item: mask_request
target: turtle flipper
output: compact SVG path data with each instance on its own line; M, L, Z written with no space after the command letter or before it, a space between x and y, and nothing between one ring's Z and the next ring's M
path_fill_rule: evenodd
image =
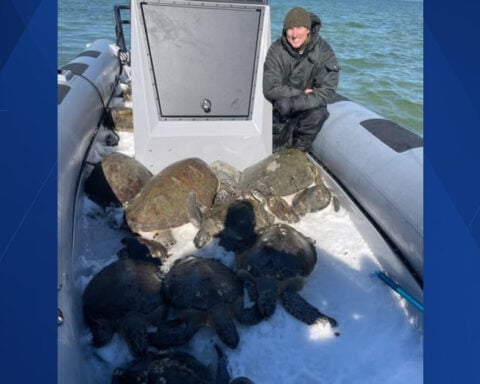
M264 319L261 315L256 305L249 307L243 307L243 296L238 300L233 305L232 311L235 318L240 324L247 325L255 325L259 323Z
M128 344L131 351L135 356L142 356L146 355L148 349L147 322L146 318L142 315L138 313L131 312L122 319L120 323L120 327L123 335Z
M84 307L82 308L83 312L85 321L92 334L92 342L93 346L97 348L102 347L108 344L112 339L115 333L115 331L112 326L110 322L100 321L95 320L89 315L88 310Z
M200 206L198 201L197 201L195 192L191 191L188 195L187 206L187 215L190 221L196 228L200 228L203 221L203 214Z
M335 213L336 211L337 213L340 209L340 205L341 206L339 201L337 197L333 195L332 196L332 200Z
M296 223L300 221L300 217L290 205L282 198L279 196L275 195L267 198L267 205L269 210L278 218L283 221L290 223Z
M279 289L277 280L267 276L263 276L256 278L250 273L244 269L240 269L237 273L237 275L243 282L243 286L250 300L256 302L257 313L253 312L249 314L251 316L259 316L259 318L264 319L269 318L275 311L278 294L278 289ZM248 315L248 310L243 314ZM258 322L252 324L259 323Z
M230 374L227 367L228 363L227 358L222 349L216 344L214 344L217 355L217 366L216 379L215 384L229 384L230 382Z
M216 344L214 344L217 354L217 366L216 379L215 384L255 384L251 380L245 377L237 377L231 380L231 376L228 370L228 360L222 349Z
M287 290L281 294L281 300L284 307L290 314L299 320L309 325L311 325L317 322L328 323L333 327L336 327L338 324L336 320L330 317L323 314L315 307L309 303L296 292Z
M164 349L185 344L191 339L202 326L199 322L188 321L188 322L176 319L165 323L157 327L156 332L148 334L149 343L159 349Z
M276 306L278 294L277 282L274 278L266 277L260 277L255 280L258 296L257 302L257 306L261 316L264 318L269 318L274 314Z
M108 324L100 324L91 322L93 323L89 325L93 338L92 342L94 347L98 348L102 347L106 345L111 341L113 337L115 332L113 328Z
M238 346L239 342L239 335L233 319L230 316L227 307L226 309L224 303L216 306L209 311L211 325L215 330L221 340L230 348L234 349Z
M300 218L294 210L281 196L277 195L267 195L261 192L257 189L253 189L251 192L252 196L267 207L270 212L279 219L286 222L291 223L295 223L301 220Z

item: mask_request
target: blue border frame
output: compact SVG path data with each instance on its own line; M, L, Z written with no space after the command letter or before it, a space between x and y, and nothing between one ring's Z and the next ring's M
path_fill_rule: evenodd
M479 178L480 152L477 147L480 142L480 87L478 47L480 5L462 0L460 2L450 3L428 1L425 5L425 155L425 326L425 383L472 383L478 381L478 348L480 344L480 334L478 322L480 283L480 260L479 256L480 236L480 182Z
M57 179L56 163L57 159L56 77L57 57L56 40L57 10L55 1L27 0L1 0L0 5L0 125L2 133L0 156L3 171L0 192L2 207L0 239L0 351L1 381L7 383L26 383L30 382L53 383L57 381L56 352L57 327L56 323L57 239L56 201Z

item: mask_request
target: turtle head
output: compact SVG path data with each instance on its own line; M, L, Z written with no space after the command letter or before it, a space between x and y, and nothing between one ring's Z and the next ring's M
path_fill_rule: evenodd
M120 327L122 335L127 342L131 352L136 356L143 356L147 353L148 345L147 325L147 321L145 317L139 313L135 312L130 312L120 321Z
M200 229L195 236L193 241L196 248L199 249L206 245L211 239L212 238L208 231L204 230L205 229Z

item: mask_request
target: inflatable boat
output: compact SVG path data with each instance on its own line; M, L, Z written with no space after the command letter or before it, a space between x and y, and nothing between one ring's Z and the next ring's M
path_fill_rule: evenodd
M122 150L136 158L154 174L175 161L195 156L207 162L223 160L241 171L271 154L272 106L262 95L263 62L270 43L270 8L266 0L200 1L169 0L155 1L132 0L131 6L116 6L116 41L96 40L58 72L58 383L109 383L108 373L120 362L114 350L100 352L88 345L88 333L82 316L81 293L88 279L115 254L115 244L110 255L99 255L100 260L91 261L95 254L91 248L109 240L96 238L94 225L88 224L93 215L82 187L94 163L111 151ZM414 348L416 360L396 369L409 371L405 376L413 383L422 373L423 297L423 138L344 97L339 95L328 107L330 115L314 142L309 155L319 169L326 184L339 201L342 213L355 230L360 242L333 261L325 261L336 270L320 287L329 293L327 282L337 277L335 290L355 293L356 273L368 282L363 287L367 296L377 290L390 300L374 312L399 311L415 345L402 347L390 339L389 354L396 348ZM340 271L341 258L363 247L375 258L370 264ZM238 375L260 375L252 381L265 384L258 367L242 372L244 356L249 350L245 348L230 354L231 368ZM129 25L131 48L126 47L124 28ZM328 302L312 285L309 292L313 298L318 294L322 302ZM291 381L286 379L272 382L325 382L298 378ZM327 342L331 344L349 337L348 326L342 336ZM120 110L128 117L122 121L114 119ZM376 382L382 374L379 369L369 382ZM223 36L213 44L210 38L212 34ZM352 315L356 323L361 323L362 314ZM115 128L123 123L127 126L120 134ZM364 329L382 328L373 322ZM308 355L316 354L308 345L305 350ZM339 242L349 243L352 238L338 238ZM388 328L397 328L399 324L384 324ZM320 371L326 367L311 361ZM112 245L119 239L113 235Z

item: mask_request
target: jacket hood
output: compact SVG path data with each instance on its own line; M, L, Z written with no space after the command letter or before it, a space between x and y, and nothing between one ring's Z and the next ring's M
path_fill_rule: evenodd
M311 20L312 26L311 31L311 35L318 35L321 27L321 22L320 18L316 15L312 13L310 13Z

